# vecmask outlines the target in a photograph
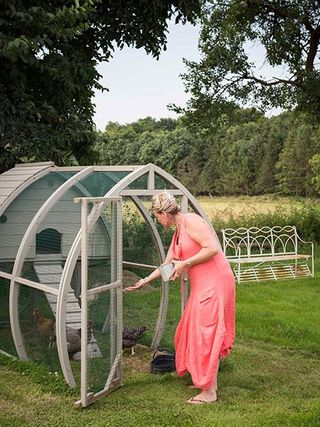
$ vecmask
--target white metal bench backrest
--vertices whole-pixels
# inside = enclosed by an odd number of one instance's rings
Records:
[[[253,258],[258,256],[267,255],[293,254],[297,254],[298,244],[298,240],[296,228],[295,226],[286,226],[282,227],[278,226],[270,227],[265,226],[260,228],[257,227],[233,229],[229,228],[222,230],[223,240],[223,249],[228,258]]]

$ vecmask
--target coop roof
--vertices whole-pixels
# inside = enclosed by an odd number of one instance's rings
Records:
[[[76,173],[86,168],[86,166],[59,167],[50,161],[49,162],[27,163],[18,164],[13,168],[0,175],[0,216],[16,197],[36,181],[43,177],[51,172],[69,172]],[[99,167],[97,166],[92,169],[97,172],[106,171],[133,171],[137,166],[122,166],[118,167],[108,166]]]
[[[44,162],[40,163],[34,163],[18,164],[13,168],[7,171],[0,175],[0,213],[2,213],[11,202],[13,200],[26,188],[34,181],[40,178],[44,175],[54,166],[54,162]]]
[[[73,178],[77,173],[78,179],[74,180],[80,183],[85,176],[102,173],[111,179],[111,184],[108,189],[108,195],[113,196],[121,195],[132,196],[141,196],[154,194],[165,189],[169,189],[174,195],[186,195],[192,205],[198,206],[195,200],[185,187],[183,186],[173,177],[160,168],[152,164],[144,165],[94,166],[67,166],[61,167],[57,166],[52,162],[41,162],[37,163],[28,163],[18,164],[13,168],[0,175],[0,217],[8,207],[23,191],[28,189],[32,184],[51,173],[57,173],[64,177],[64,182],[60,184],[66,187],[66,180]],[[84,188],[82,188],[84,196],[94,195],[99,196],[103,196],[106,194],[100,194],[91,186],[91,192]]]

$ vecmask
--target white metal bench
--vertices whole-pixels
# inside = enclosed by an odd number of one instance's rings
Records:
[[[285,226],[265,227],[260,228],[254,227],[233,229],[229,228],[221,230],[223,238],[223,249],[227,258],[232,265],[236,279],[238,283],[242,282],[285,279],[314,276],[314,247],[313,243],[304,241],[299,237],[295,226]]]

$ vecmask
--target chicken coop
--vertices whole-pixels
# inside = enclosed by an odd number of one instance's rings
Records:
[[[71,388],[79,386],[81,395],[78,406],[85,406],[121,385],[122,336],[123,326],[144,328],[143,343],[155,351],[158,347],[165,329],[168,306],[169,282],[154,283],[146,293],[123,294],[123,289],[148,274],[164,260],[169,238],[168,233],[156,224],[150,213],[152,195],[167,189],[178,198],[183,211],[193,211],[208,219],[195,199],[186,188],[173,177],[154,164],[139,166],[113,166],[57,167],[51,162],[20,164],[0,175],[0,305],[0,352],[20,358],[43,363],[53,372],[61,372]],[[187,297],[187,284],[181,284],[181,307],[185,304]]]

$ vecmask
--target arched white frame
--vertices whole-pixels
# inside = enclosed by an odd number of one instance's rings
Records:
[[[74,176],[70,178],[55,191],[44,203],[38,211],[29,225],[21,241],[15,260],[12,272],[11,279],[9,299],[9,311],[12,334],[13,338],[19,358],[23,360],[27,360],[27,355],[23,343],[18,316],[18,294],[19,284],[23,278],[20,277],[23,264],[32,240],[40,223],[45,217],[49,211],[66,192],[77,182],[93,172],[93,167],[88,167]],[[38,288],[51,293],[56,294],[56,290],[45,287],[39,284]],[[61,333],[57,327],[56,330],[57,338]],[[60,363],[66,363],[66,361],[60,359]],[[69,365],[71,365],[67,356],[67,358]],[[60,358],[59,347],[58,349],[59,356]]]

